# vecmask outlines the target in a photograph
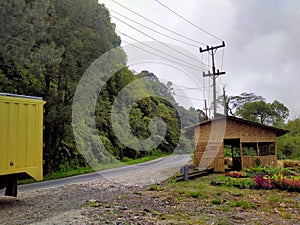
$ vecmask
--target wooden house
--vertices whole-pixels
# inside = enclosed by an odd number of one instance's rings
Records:
[[[232,170],[239,170],[257,165],[276,166],[277,164],[277,145],[276,141],[277,137],[286,134],[288,131],[259,123],[231,116],[221,116],[214,119],[204,121],[199,124],[193,126],[186,129],[188,133],[193,133],[195,138],[194,159],[195,166],[201,168],[214,167],[216,172],[217,171],[225,172],[224,157],[224,148],[229,149],[232,157]]]

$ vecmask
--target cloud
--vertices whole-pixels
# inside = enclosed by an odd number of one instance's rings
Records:
[[[287,105],[291,110],[291,115],[300,115],[299,87],[300,79],[300,68],[299,64],[300,54],[300,8],[299,0],[284,1],[280,0],[208,0],[189,0],[187,4],[177,0],[164,0],[163,3],[183,16],[209,32],[225,40],[226,44],[223,70],[227,73],[218,82],[219,87],[226,83],[228,94],[239,94],[243,92],[253,92],[266,97],[268,101],[278,100]],[[177,17],[152,0],[142,1],[120,1],[119,2],[150,19],[177,32],[210,45],[218,45],[220,41],[208,35]],[[103,0],[110,7],[148,26],[157,29],[154,25],[146,22],[107,0]],[[117,28],[141,41],[150,39],[117,22]],[[198,48],[189,47],[181,45],[194,53],[199,61],[203,57],[207,63],[208,55],[201,55]],[[218,50],[216,57],[217,68],[221,69],[222,52]],[[171,41],[159,36],[150,31],[146,32],[162,41]],[[126,37],[121,38],[128,41]],[[160,31],[167,32],[159,28]]]
[[[226,64],[230,75],[226,79],[227,83],[231,84],[229,92],[240,93],[244,91],[254,92],[262,95],[271,101],[278,99],[288,106],[291,110],[292,116],[296,115],[300,115],[300,103],[298,104],[299,93],[298,86],[300,82],[299,70],[300,44],[300,29],[296,21],[300,21],[300,5],[298,1],[283,1],[277,0],[253,1],[247,0],[243,1],[231,0],[234,10],[234,25],[227,40],[231,43],[227,50]]]

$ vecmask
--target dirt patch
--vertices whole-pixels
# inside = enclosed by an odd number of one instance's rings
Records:
[[[0,197],[0,224],[7,224],[100,224],[195,224],[300,224],[299,207],[300,198],[299,193],[294,193],[274,191],[271,196],[267,191],[234,190],[218,189],[218,187],[205,186],[211,178],[207,177],[198,180],[173,184],[166,182],[162,184],[143,187],[125,187],[102,180],[39,190],[20,193],[18,198]]]

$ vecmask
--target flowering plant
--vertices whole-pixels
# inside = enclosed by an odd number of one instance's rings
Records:
[[[257,175],[253,177],[256,188],[257,187],[268,189],[271,189],[275,187],[275,184],[274,179],[267,177],[265,177],[261,175]]]
[[[232,171],[225,173],[225,176],[227,176],[235,178],[239,178],[243,177],[243,173],[241,172],[235,171]]]
[[[281,184],[283,187],[290,188],[299,189],[300,191],[300,179],[294,179],[283,177],[281,179]]]

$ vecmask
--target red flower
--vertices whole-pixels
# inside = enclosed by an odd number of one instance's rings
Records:
[[[287,177],[282,177],[281,182],[282,185],[286,187],[290,187],[298,189],[300,189],[300,180],[285,178]]]
[[[226,173],[225,172],[225,176],[229,176],[235,178],[240,178],[244,175],[240,172],[236,171],[231,171]]]
[[[269,178],[265,178],[261,175],[256,175],[254,178],[254,180],[255,186],[264,188],[269,189],[270,189],[274,188],[275,184],[274,180]]]

